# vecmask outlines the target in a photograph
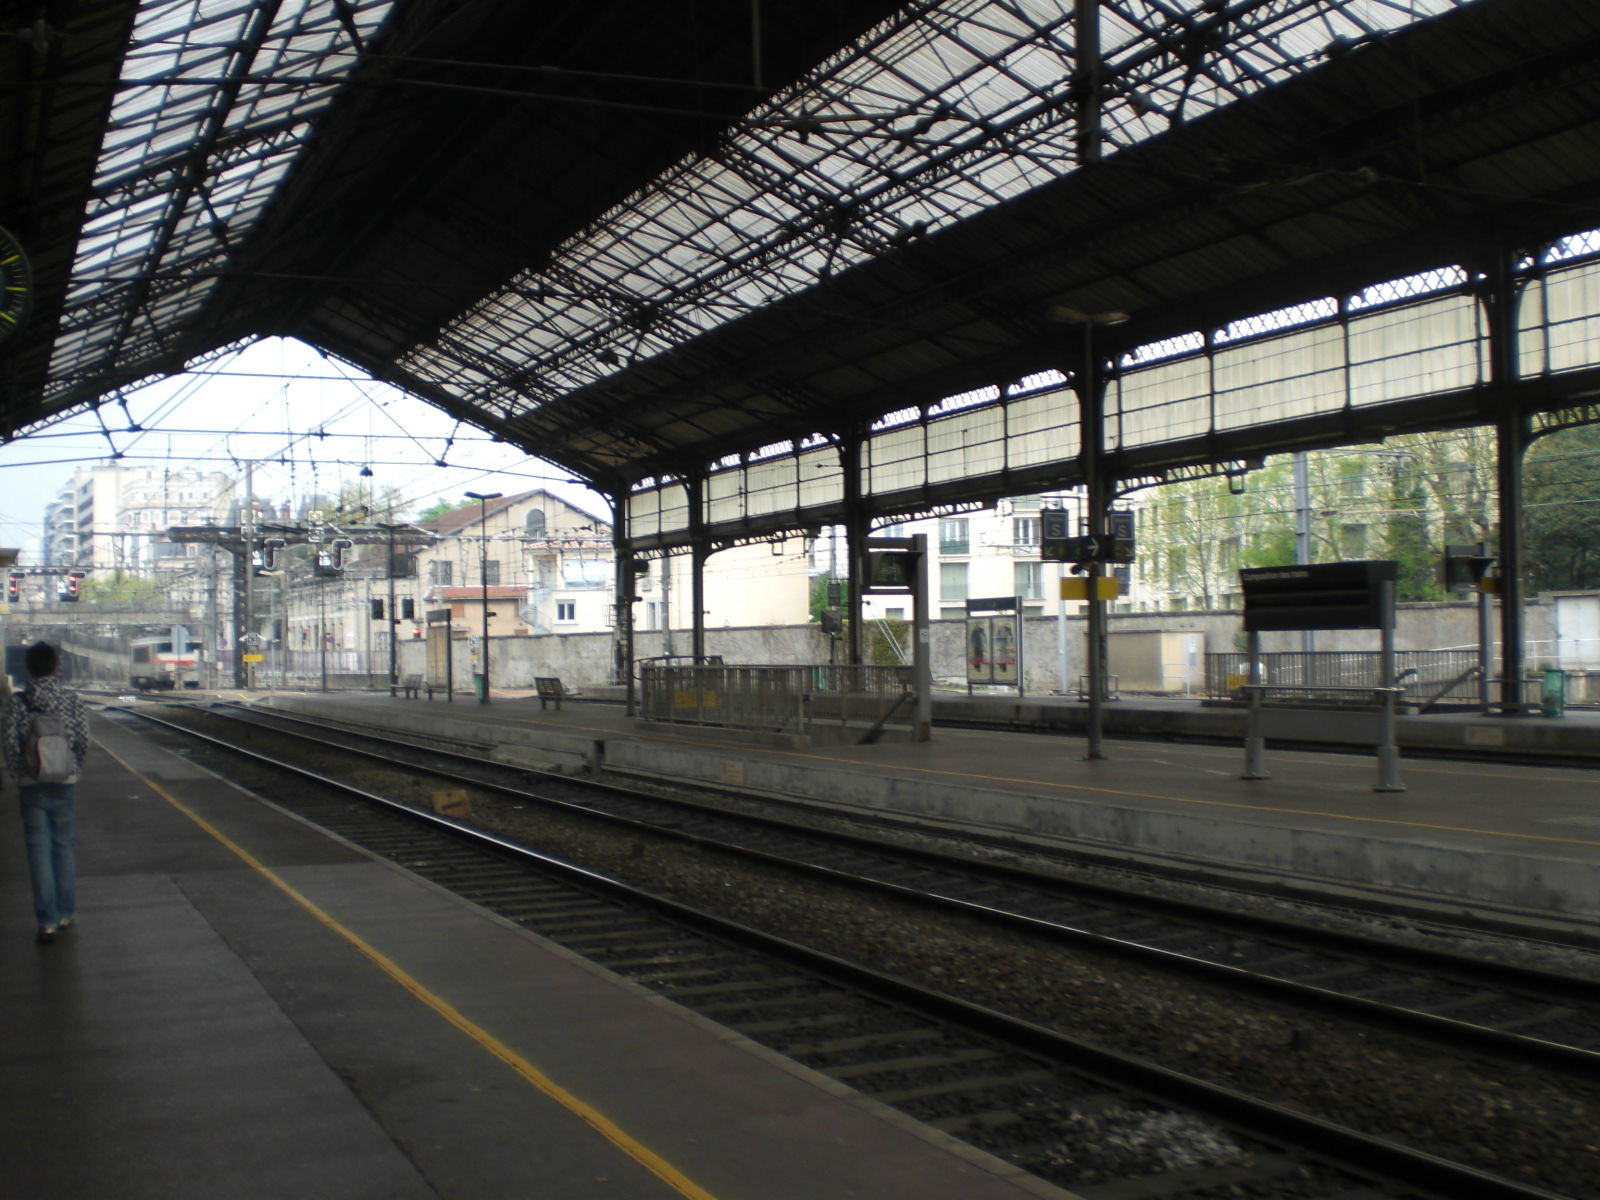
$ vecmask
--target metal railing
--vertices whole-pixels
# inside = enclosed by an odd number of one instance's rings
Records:
[[[1387,681],[1380,679],[1381,655],[1378,651],[1328,651],[1320,652],[1275,652],[1259,654],[1260,673],[1257,683],[1287,689],[1367,689],[1385,686]],[[1478,685],[1471,671],[1479,665],[1476,650],[1395,651],[1395,684],[1403,693],[1402,703],[1424,698],[1433,704],[1443,701],[1477,703]],[[1249,682],[1250,666],[1249,655],[1239,652],[1206,654],[1205,695],[1217,699],[1237,696],[1242,685]]]
[[[645,720],[729,728],[793,736],[813,735],[831,727],[864,741],[874,740],[885,728],[913,728],[915,716],[915,687],[911,668],[862,665],[645,665],[641,670],[640,714]]]

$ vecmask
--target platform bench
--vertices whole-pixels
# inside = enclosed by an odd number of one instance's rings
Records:
[[[418,698],[423,686],[422,675],[418,673],[404,676],[401,685],[404,697],[410,699]]]
[[[561,709],[561,702],[564,697],[575,693],[567,691],[559,677],[535,677],[534,682],[536,691],[541,703],[541,710],[545,709],[551,700],[555,701],[558,711]]]

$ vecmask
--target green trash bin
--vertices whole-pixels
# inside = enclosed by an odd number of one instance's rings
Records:
[[[1542,713],[1546,717],[1560,717],[1564,715],[1566,700],[1566,692],[1567,676],[1564,670],[1551,668],[1544,671],[1541,698]]]
[[[483,674],[475,672],[472,677],[473,679],[474,697],[477,702],[482,703],[485,697],[485,679]]]

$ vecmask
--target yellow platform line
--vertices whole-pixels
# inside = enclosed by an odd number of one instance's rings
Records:
[[[119,755],[101,745],[111,758],[330,930],[338,935],[419,1001],[517,1073],[534,1088],[582,1120],[612,1144],[688,1200],[717,1200],[714,1196],[657,1153],[648,1148],[610,1118],[560,1086],[525,1057],[466,1016],[452,1004],[422,984],[404,968],[317,905],[234,840],[156,782],[149,779]]]

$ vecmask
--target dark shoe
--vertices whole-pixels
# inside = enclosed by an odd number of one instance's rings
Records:
[[[75,926],[76,924],[76,917],[74,915],[61,918],[56,929],[63,932]]]
[[[53,943],[56,937],[56,930],[52,927],[40,928],[36,935],[36,943],[43,945]]]

